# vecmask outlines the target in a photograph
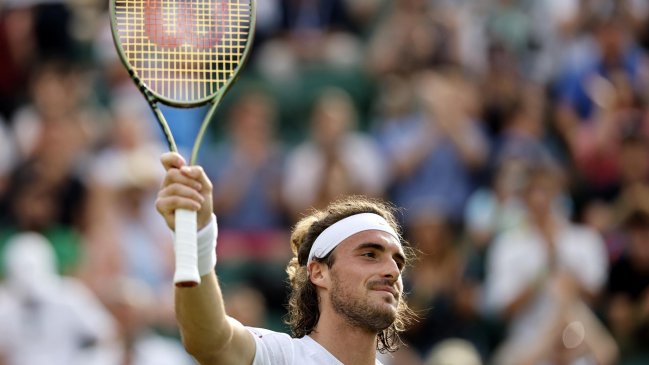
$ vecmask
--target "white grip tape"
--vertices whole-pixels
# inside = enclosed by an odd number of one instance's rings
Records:
[[[175,265],[174,284],[182,286],[194,286],[200,284],[200,277],[198,269],[197,232],[197,212],[183,209],[178,209],[175,213],[175,240],[174,244],[175,256]]]

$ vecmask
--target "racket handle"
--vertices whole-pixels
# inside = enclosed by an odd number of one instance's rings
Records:
[[[193,287],[198,285],[201,281],[198,269],[197,260],[197,212],[183,209],[179,209],[175,211],[175,240],[174,244],[175,256],[175,265],[174,284],[178,287]]]

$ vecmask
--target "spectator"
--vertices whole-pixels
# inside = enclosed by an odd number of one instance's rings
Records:
[[[516,57],[520,66],[529,69],[530,60],[529,59],[534,48],[538,46],[533,22],[529,13],[525,7],[526,3],[521,1],[503,0],[496,0],[491,7],[485,23],[485,29],[491,42],[502,46]]]
[[[471,243],[481,251],[485,251],[495,237],[508,230],[519,225],[524,216],[524,207],[522,201],[522,191],[525,181],[526,164],[518,159],[512,158],[501,162],[495,170],[491,186],[478,189],[470,196],[465,212],[464,221],[467,235]]]
[[[73,44],[69,31],[70,17],[69,8],[61,1],[17,0],[7,0],[3,6],[3,11],[0,15],[0,47],[3,51],[0,55],[0,107],[0,116],[11,119],[13,114],[28,97],[28,81],[34,72],[34,68],[39,61],[44,60],[65,58],[71,55]]]
[[[378,141],[387,159],[391,183],[390,192],[391,198],[397,205],[406,209],[406,216],[409,211],[415,212],[426,207],[437,210],[439,214],[454,222],[458,222],[461,218],[465,203],[472,189],[471,174],[481,168],[486,161],[487,143],[477,123],[477,101],[471,83],[462,76],[452,73],[448,74],[423,73],[416,77],[420,86],[416,94],[424,109],[421,113],[413,112],[405,117],[384,119],[376,128]]]
[[[622,72],[631,82],[631,89],[641,93],[647,88],[647,54],[635,44],[626,22],[618,13],[599,15],[595,18],[592,34],[593,44],[587,43],[580,51],[577,56],[569,57],[564,68],[560,74],[556,83],[557,105],[556,111],[557,119],[557,128],[569,147],[574,150],[577,136],[576,132],[581,124],[592,123],[597,104],[601,99],[598,79],[603,78],[611,80],[618,72]]]
[[[59,276],[56,272],[56,260],[50,244],[44,237],[35,233],[27,232],[13,236],[5,248],[4,262],[7,267],[6,279],[0,287],[0,321],[2,328],[0,335],[0,362],[7,365],[37,365],[41,364],[80,365],[103,365],[103,355],[116,336],[116,330],[113,318],[98,300],[83,284],[72,278]]]
[[[572,224],[557,208],[557,201],[562,188],[559,172],[555,167],[537,166],[528,173],[524,196],[527,212],[526,220],[517,227],[506,232],[495,241],[488,255],[487,268],[487,299],[494,310],[509,322],[507,337],[495,359],[497,364],[540,364],[546,361],[556,361],[560,358],[570,364],[575,364],[579,361],[601,364],[613,364],[617,356],[617,348],[612,339],[585,303],[592,303],[605,283],[607,274],[607,259],[604,243],[597,233],[588,228]],[[567,326],[576,320],[586,333],[576,345],[561,342],[561,333],[570,332]]]
[[[289,155],[283,189],[283,196],[294,219],[302,212],[311,207],[322,207],[336,198],[350,194],[362,194],[370,196],[381,196],[384,191],[386,180],[378,149],[373,140],[356,130],[358,121],[354,104],[348,94],[339,89],[330,89],[323,92],[314,107],[311,119],[311,138],[295,148]]]
[[[495,170],[491,185],[479,188],[470,196],[464,214],[463,237],[467,242],[467,247],[463,252],[465,263],[463,275],[464,294],[475,316],[485,322],[492,319],[485,313],[484,298],[487,258],[495,239],[505,232],[520,225],[525,217],[525,207],[522,201],[522,191],[524,187],[526,167],[524,163],[516,159],[504,160]],[[484,346],[480,349],[483,354],[487,354],[492,350],[493,344],[498,342],[499,335],[493,332],[491,341],[485,341]],[[498,327],[497,320],[494,327]]]
[[[379,78],[387,74],[411,75],[434,65],[443,65],[455,63],[457,57],[456,53],[455,35],[449,25],[444,23],[442,19],[435,17],[429,2],[420,0],[400,0],[391,2],[385,16],[380,22],[373,32],[368,44],[367,67],[369,72]]]
[[[497,165],[508,159],[518,159],[525,164],[551,163],[556,162],[555,154],[551,150],[547,139],[545,123],[546,97],[542,88],[532,84],[525,84],[520,87],[518,96],[503,111],[503,125],[493,149],[493,162]]]
[[[0,247],[6,245],[10,237],[23,231],[33,231],[45,235],[51,242],[56,253],[58,269],[61,273],[71,274],[78,269],[83,249],[81,242],[80,231],[75,228],[75,223],[77,219],[85,218],[82,202],[85,194],[85,185],[75,176],[68,176],[62,181],[55,183],[41,170],[43,167],[38,160],[30,164],[19,165],[10,177],[8,189],[4,201],[0,202]]]

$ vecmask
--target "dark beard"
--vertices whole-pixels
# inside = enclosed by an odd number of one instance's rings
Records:
[[[357,298],[353,298],[345,293],[341,286],[337,276],[333,275],[333,289],[330,295],[331,302],[335,311],[346,319],[348,323],[353,326],[361,328],[369,332],[375,333],[379,333],[393,324],[396,318],[396,312],[382,309],[376,306],[372,306],[366,301]]]

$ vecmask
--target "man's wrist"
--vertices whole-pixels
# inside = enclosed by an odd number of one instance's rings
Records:
[[[216,247],[218,232],[216,217],[213,213],[210,222],[197,233],[197,249],[198,269],[200,276],[208,274],[214,270],[217,261],[216,254]]]

